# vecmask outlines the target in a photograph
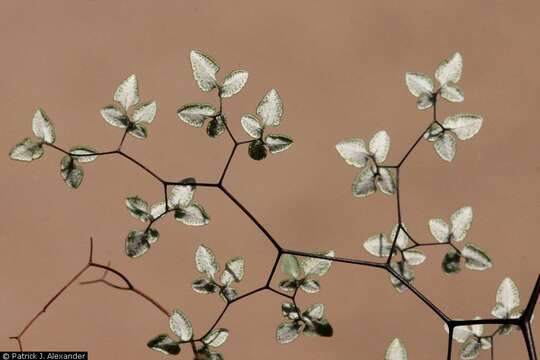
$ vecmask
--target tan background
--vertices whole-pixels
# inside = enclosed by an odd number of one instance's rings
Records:
[[[440,105],[440,117],[461,111],[481,113],[486,123],[475,140],[460,143],[455,161],[449,165],[438,158],[431,146],[423,141],[402,171],[403,207],[407,226],[420,241],[431,241],[426,227],[429,217],[448,217],[458,206],[472,205],[476,218],[468,239],[492,254],[496,266],[487,272],[465,271],[457,277],[446,277],[439,269],[443,248],[430,249],[428,261],[418,268],[416,285],[451,317],[489,316],[497,286],[505,276],[511,276],[519,286],[525,303],[538,273],[538,215],[539,211],[538,110],[540,47],[537,1],[364,1],[333,1],[3,1],[0,6],[2,129],[0,140],[4,155],[14,143],[31,134],[31,117],[37,106],[43,106],[55,123],[60,147],[86,143],[102,150],[113,149],[122,133],[101,120],[97,109],[111,102],[115,87],[132,72],[138,74],[142,98],[158,100],[158,115],[145,142],[128,137],[125,150],[171,181],[194,175],[199,181],[214,181],[222,170],[230,144],[226,136],[214,140],[177,120],[175,108],[192,101],[214,101],[214,96],[201,93],[192,78],[188,56],[190,49],[204,49],[222,64],[221,76],[238,67],[250,70],[247,88],[225,104],[236,136],[245,138],[238,121],[242,114],[253,110],[266,89],[278,88],[287,109],[280,130],[295,137],[295,148],[260,163],[250,160],[241,148],[225,184],[255,214],[283,246],[301,250],[335,249],[339,255],[372,260],[360,244],[373,233],[389,232],[396,220],[394,200],[379,194],[368,199],[352,198],[350,184],[357,171],[343,162],[334,149],[334,143],[348,136],[370,137],[376,130],[387,129],[392,139],[390,162],[398,160],[430,120],[430,112],[418,112],[404,82],[405,71],[432,72],[440,60],[458,49],[464,56],[463,86],[467,100],[461,105]],[[0,273],[0,349],[16,350],[16,342],[9,340],[86,261],[89,235],[95,237],[97,261],[109,261],[168,308],[181,308],[192,318],[197,335],[205,331],[224,305],[217,297],[197,295],[190,290],[190,281],[197,276],[192,257],[199,243],[210,245],[222,260],[239,254],[247,258],[247,275],[239,290],[246,292],[262,284],[273,260],[273,248],[242,213],[216,189],[199,189],[196,196],[214,219],[206,228],[188,228],[168,218],[158,224],[163,239],[144,257],[134,261],[123,254],[124,239],[129,229],[142,226],[125,209],[123,197],[135,194],[156,202],[162,194],[160,185],[134,165],[119,158],[105,157],[85,167],[87,176],[78,192],[68,189],[58,174],[59,153],[48,149],[43,159],[27,165],[0,156],[2,202]],[[399,295],[389,286],[388,275],[379,270],[336,264],[324,279],[322,293],[298,298],[303,306],[323,301],[336,332],[333,339],[303,338],[287,346],[275,345],[274,332],[280,320],[280,297],[264,292],[233,306],[220,323],[233,332],[223,350],[227,359],[297,358],[302,359],[381,359],[391,338],[402,337],[412,359],[442,359],[446,351],[446,335],[438,318],[409,293]],[[23,340],[28,350],[89,350],[93,359],[163,359],[144,345],[149,338],[168,329],[166,318],[139,297],[99,285],[70,288],[28,332]],[[520,333],[496,341],[498,359],[526,359]]]

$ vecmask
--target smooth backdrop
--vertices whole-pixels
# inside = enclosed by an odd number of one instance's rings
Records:
[[[357,1],[5,1],[0,4],[1,81],[0,201],[0,285],[0,349],[17,350],[16,341],[9,340],[87,261],[89,236],[95,237],[95,260],[115,266],[168,309],[181,308],[193,321],[196,334],[203,334],[224,306],[217,297],[194,294],[189,285],[197,275],[192,256],[201,242],[213,248],[221,261],[240,254],[247,259],[246,277],[239,287],[242,294],[263,284],[275,254],[269,242],[225,196],[215,189],[198,189],[196,197],[213,218],[209,227],[189,228],[168,217],[157,225],[163,236],[147,255],[134,261],[122,253],[127,232],[142,225],[125,211],[124,197],[137,194],[152,202],[161,199],[161,185],[128,161],[108,156],[84,167],[87,174],[79,191],[70,190],[59,176],[60,153],[47,149],[44,157],[32,164],[13,162],[6,156],[11,146],[31,133],[31,118],[37,107],[44,107],[56,126],[59,146],[86,144],[101,150],[113,150],[122,133],[99,117],[99,108],[110,103],[116,86],[130,74],[137,73],[142,99],[158,101],[157,118],[149,128],[148,140],[127,139],[125,151],[170,181],[192,176],[201,181],[217,181],[232,145],[226,136],[210,140],[203,130],[190,127],[178,120],[175,109],[191,101],[215,101],[215,95],[199,91],[191,75],[189,51],[198,48],[214,56],[222,67],[220,79],[237,67],[250,71],[247,88],[224,104],[234,135],[247,140],[238,122],[242,114],[253,111],[267,89],[277,88],[286,108],[280,130],[296,139],[292,149],[258,163],[249,159],[245,148],[239,149],[224,183],[283,246],[300,250],[336,249],[337,255],[374,260],[361,245],[371,235],[390,231],[396,220],[394,199],[378,194],[367,199],[353,198],[349,187],[357,171],[338,156],[334,144],[347,137],[368,137],[385,128],[393,138],[388,163],[397,162],[429,122],[432,113],[418,111],[403,79],[406,70],[432,74],[439,61],[457,50],[464,56],[462,84],[466,101],[461,104],[440,103],[440,118],[459,112],[480,113],[486,121],[476,138],[459,144],[454,163],[442,162],[428,142],[422,142],[406,162],[401,179],[404,222],[419,241],[432,241],[426,226],[430,217],[448,218],[459,206],[472,205],[476,217],[468,239],[491,254],[495,266],[486,272],[465,271],[449,278],[440,271],[443,247],[428,249],[428,261],[417,269],[416,286],[448,315],[457,318],[488,317],[495,300],[495,289],[506,275],[515,279],[525,304],[538,274],[538,230],[540,165],[538,160],[540,32],[537,1]],[[385,348],[395,336],[404,340],[412,360],[444,358],[447,338],[440,319],[409,292],[398,294],[391,288],[387,273],[375,269],[336,264],[322,281],[321,294],[298,297],[303,307],[322,301],[336,333],[332,339],[302,338],[288,346],[278,345],[274,340],[282,299],[272,293],[261,293],[232,306],[219,324],[232,332],[222,349],[226,359],[383,359]],[[168,330],[168,319],[138,296],[99,285],[74,286],[66,291],[28,331],[23,340],[27,350],[89,350],[92,359],[163,359],[144,345],[152,336]],[[496,340],[495,355],[500,359],[526,359],[522,337],[519,332]],[[102,275],[94,270],[83,277],[87,280]],[[180,357],[190,359],[189,348]]]

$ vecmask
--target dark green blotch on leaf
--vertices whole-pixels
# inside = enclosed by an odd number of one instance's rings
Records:
[[[180,208],[175,210],[175,218],[178,219],[182,219],[186,214],[186,212],[182,209]]]
[[[223,360],[223,356],[219,353],[211,351],[207,346],[203,346],[203,347],[197,350],[195,360]]]
[[[267,157],[267,150],[265,145],[263,141],[259,139],[250,143],[248,150],[248,152],[251,158],[255,160],[261,160]]]
[[[208,136],[214,138],[222,134],[225,130],[225,124],[226,118],[222,115],[218,115],[210,121],[208,123],[207,128],[207,132]]]
[[[237,296],[237,292],[234,288],[230,287],[226,286],[228,287],[224,287],[221,292],[221,296],[224,297],[222,298],[228,302],[233,301]]]
[[[84,172],[81,167],[79,167],[71,156],[64,156],[61,161],[60,168],[60,173],[62,178],[68,186],[75,189],[79,187],[81,184],[84,176]]]
[[[329,337],[333,336],[333,328],[325,318],[320,320],[314,319],[309,320],[304,318],[305,325],[304,332],[307,335],[316,335],[324,337]]]
[[[447,274],[453,274],[458,272],[461,270],[460,265],[461,256],[455,251],[454,250],[450,250],[445,256],[443,259],[442,263],[442,267],[443,271]]]
[[[133,258],[141,256],[148,251],[150,247],[149,237],[146,233],[142,231],[134,230],[135,231],[130,231],[126,240],[125,251],[128,256]]]
[[[147,138],[148,134],[148,130],[144,126],[130,122],[128,128],[128,132],[135,137],[139,139],[143,139]]]
[[[180,351],[180,347],[178,343],[165,334],[162,334],[157,336],[148,342],[147,346],[154,350],[167,354],[173,355],[177,355]]]
[[[212,281],[206,278],[202,278],[194,281],[193,280],[192,287],[197,290],[196,291],[208,293],[214,293],[220,290],[219,286]]]
[[[300,281],[299,281],[295,279],[283,279],[279,284],[279,286],[282,290],[290,292],[290,291],[294,291],[296,289],[300,286]]]

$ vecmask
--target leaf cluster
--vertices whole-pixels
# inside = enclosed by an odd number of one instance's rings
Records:
[[[125,245],[125,251],[128,256],[135,258],[143,255],[150,249],[151,245],[158,241],[160,235],[158,230],[150,226],[168,212],[174,211],[174,215],[176,220],[188,226],[202,226],[206,225],[210,222],[210,218],[205,209],[200,205],[192,200],[196,189],[196,180],[193,178],[185,178],[176,185],[172,186],[169,190],[166,201],[162,201],[149,205],[149,203],[138,196],[131,196],[126,198],[126,205],[130,214],[137,219],[147,224],[146,228],[142,230],[131,230],[128,234]]]
[[[396,190],[396,182],[394,170],[381,166],[386,159],[390,148],[390,137],[386,131],[381,130],[372,137],[367,146],[364,140],[359,138],[351,138],[340,141],[336,146],[338,152],[347,164],[362,169],[353,181],[352,188],[353,195],[359,197],[366,197],[374,193],[378,190],[387,195],[393,195]]]
[[[200,245],[197,249],[195,257],[196,268],[203,276],[197,279],[192,282],[192,289],[196,292],[201,294],[218,293],[225,302],[231,302],[238,296],[238,292],[232,285],[239,282],[243,279],[245,272],[245,260],[241,257],[233,257],[226,262],[223,270],[219,276],[220,267],[212,250],[204,245]]]
[[[176,355],[180,353],[182,344],[191,343],[195,344],[193,337],[193,329],[192,324],[188,317],[180,310],[176,309],[172,313],[169,320],[169,328],[176,338],[172,337],[167,334],[160,334],[150,340],[147,344],[149,348],[167,355]],[[214,349],[224,344],[229,336],[229,331],[224,328],[219,328],[213,330],[201,339],[197,341],[203,345],[195,347],[195,353],[196,359],[213,360],[222,360],[223,356],[219,353],[214,351]]]
[[[295,256],[290,254],[286,254],[281,257],[281,269],[288,277],[280,281],[279,286],[283,291],[293,293],[291,297],[292,301],[282,304],[282,314],[286,321],[280,324],[276,331],[276,338],[279,343],[284,344],[294,341],[301,334],[309,336],[318,336],[329,337],[333,335],[333,329],[328,320],[324,318],[324,312],[325,308],[323,304],[315,304],[302,312],[299,308],[296,302],[296,296],[299,289],[309,294],[318,293],[321,288],[319,281],[313,277],[322,277],[328,272],[331,266],[331,260],[325,258],[305,257],[300,260]],[[325,257],[335,257],[334,250],[329,250],[314,254]]]
[[[455,327],[452,335],[454,340],[461,344],[460,351],[460,358],[464,360],[471,360],[477,358],[480,354],[480,350],[489,350],[492,346],[494,335],[500,335],[505,336],[510,334],[514,328],[520,329],[514,325],[506,324],[500,325],[494,333],[490,335],[484,335],[484,324],[476,324],[474,325],[464,325]],[[501,319],[519,318],[522,312],[518,309],[520,304],[519,291],[516,285],[512,279],[507,277],[502,281],[497,290],[496,295],[496,304],[490,313],[495,317]],[[449,331],[448,326],[445,324],[445,331]],[[473,320],[478,320],[482,318],[477,316]]]
[[[206,130],[209,137],[216,138],[227,130],[227,119],[222,110],[222,102],[224,98],[228,98],[240,92],[246,84],[248,79],[248,72],[244,70],[234,70],[226,76],[221,84],[216,78],[220,67],[212,57],[200,51],[192,51],[190,57],[194,77],[201,91],[209,92],[217,88],[220,104],[218,108],[208,103],[191,103],[181,106],[177,111],[180,120],[192,126],[201,128],[208,120]],[[248,154],[253,160],[261,160],[267,157],[268,152],[273,154],[281,152],[289,148],[293,143],[292,138],[287,135],[275,133],[266,134],[265,130],[270,127],[274,127],[280,124],[283,113],[283,103],[276,89],[271,89],[261,99],[256,110],[256,115],[246,114],[241,119],[241,125],[245,131],[253,140],[249,141]]]
[[[461,77],[463,65],[463,61],[462,56],[458,53],[454,53],[440,63],[435,72],[435,76],[440,86],[435,90],[435,85],[432,79],[422,73],[412,72],[407,72],[405,78],[408,89],[417,99],[417,108],[420,110],[425,110],[435,106],[438,94],[444,99],[450,102],[460,102],[464,101],[464,95],[461,87],[457,84]],[[432,142],[437,153],[443,160],[451,162],[455,156],[457,139],[462,140],[466,140],[472,138],[481,128],[483,121],[482,117],[478,115],[465,113],[461,113],[449,116],[441,123],[437,121],[434,122],[424,136],[428,141]]]
[[[101,115],[106,122],[115,127],[121,128],[134,137],[140,139],[145,139],[148,135],[147,124],[152,123],[155,117],[157,108],[156,102],[152,101],[140,103],[139,94],[139,87],[136,75],[129,75],[117,88],[114,94],[113,98],[115,102],[113,104],[106,106],[100,110]]]

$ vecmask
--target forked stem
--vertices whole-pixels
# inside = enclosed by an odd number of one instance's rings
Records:
[[[96,280],[82,282],[82,284],[91,284],[101,282],[106,284],[114,288],[118,289],[131,291],[150,302],[163,313],[168,316],[171,314],[157,301],[142,291],[134,287],[132,283],[124,274],[108,265],[102,265],[93,261],[93,239],[90,237],[90,244],[89,259],[83,268],[79,271],[56,293],[52,297],[44,306],[23,328],[16,336],[11,336],[10,339],[17,340],[19,351],[23,352],[22,339],[26,332],[42,314],[44,314],[51,305],[78,279],[90,268],[100,268],[105,270],[105,271],[102,277]],[[111,272],[117,275],[126,283],[126,287],[122,287],[114,284],[105,279],[106,275]]]
[[[540,293],[540,274],[527,306],[521,318],[517,319],[452,320],[441,310],[390,266],[396,244],[399,231],[404,231],[414,244],[407,249],[422,246],[434,246],[442,243],[419,243],[410,236],[403,226],[402,206],[400,192],[400,171],[401,167],[433,124],[439,124],[437,117],[437,92],[433,104],[433,118],[429,125],[415,141],[402,158],[397,165],[381,166],[390,169],[394,169],[396,173],[396,193],[398,230],[392,244],[390,254],[385,263],[374,262],[340,257],[330,257],[314,253],[282,248],[278,242],[247,208],[223,185],[224,180],[239,145],[248,144],[254,140],[239,141],[235,138],[225,120],[224,124],[226,131],[233,142],[233,147],[218,181],[214,183],[194,183],[198,186],[219,188],[257,227],[277,250],[277,254],[270,273],[264,286],[255,289],[230,301],[226,305],[205,335],[199,339],[190,341],[195,356],[196,354],[195,342],[199,341],[211,332],[217,325],[231,305],[250,296],[266,290],[287,298],[295,302],[296,293],[292,296],[283,293],[271,287],[271,283],[281,256],[285,254],[307,257],[326,259],[337,262],[383,269],[403,283],[418,298],[444,321],[449,327],[449,338],[447,359],[451,359],[452,347],[452,334],[456,326],[479,324],[510,324],[520,326],[522,329],[530,360],[537,360],[535,348],[530,323],[534,309]],[[170,317],[170,312],[154,299],[139,289],[133,286],[132,282],[121,272],[107,265],[103,265],[93,261],[93,242],[91,238],[90,245],[90,254],[88,263],[67,282],[26,325],[19,334],[10,338],[17,341],[20,351],[23,351],[22,338],[25,333],[59,296],[90,268],[100,268],[106,271],[99,279],[81,282],[84,285],[102,283],[118,290],[131,291],[149,302],[166,316]],[[118,155],[128,160],[136,165],[159,182],[163,188],[164,200],[167,205],[167,186],[180,183],[167,181],[149,168],[122,150],[128,131],[125,130],[118,146],[115,150],[93,153],[97,156]],[[74,154],[54,144],[45,143],[43,144],[74,158],[88,155]],[[125,282],[125,286],[118,285],[106,279],[107,274],[112,272]],[[219,97],[219,115],[222,115],[222,98]],[[166,214],[170,210],[166,204]]]

